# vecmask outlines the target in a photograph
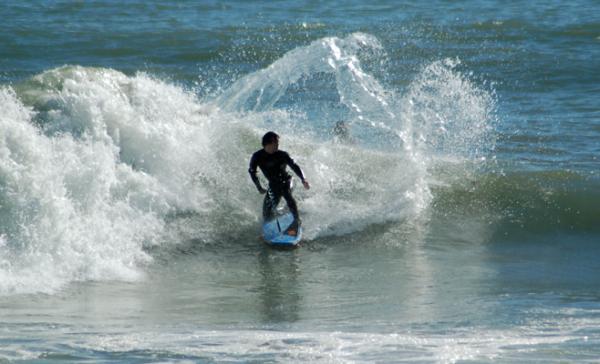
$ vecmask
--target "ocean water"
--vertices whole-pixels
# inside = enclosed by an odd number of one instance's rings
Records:
[[[328,1],[227,2],[113,1],[8,1],[0,6],[0,362],[43,363],[381,362],[432,363],[591,363],[600,360],[600,9],[598,1],[470,1],[466,2]],[[288,151],[304,170],[313,188],[294,190],[304,222],[305,238],[298,250],[282,251],[269,248],[260,239],[261,198],[247,175],[248,161],[267,129],[281,134],[280,148]]]

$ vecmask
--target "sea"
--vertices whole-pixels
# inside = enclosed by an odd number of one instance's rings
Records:
[[[597,0],[329,1],[3,0],[0,9],[0,363],[599,363],[600,353],[600,4]],[[247,173],[250,155],[261,148],[261,136],[270,129],[280,135],[280,149],[287,151],[303,170],[312,187],[308,190],[293,178],[305,235],[299,247],[291,250],[272,249],[261,240],[262,199]]]

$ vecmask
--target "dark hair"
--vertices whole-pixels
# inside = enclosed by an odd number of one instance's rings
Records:
[[[262,141],[262,145],[263,147],[267,145],[278,141],[279,137],[279,135],[272,131],[269,131],[263,136]]]

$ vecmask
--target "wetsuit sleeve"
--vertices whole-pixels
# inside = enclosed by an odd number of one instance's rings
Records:
[[[251,159],[248,171],[253,182],[259,191],[263,189],[258,178],[257,173],[258,159],[256,155],[257,154],[254,154]]]
[[[300,167],[296,164],[292,158],[286,152],[286,162],[287,164],[301,180],[303,183],[305,178],[303,172]]]

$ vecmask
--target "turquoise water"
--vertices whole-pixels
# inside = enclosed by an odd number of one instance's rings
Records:
[[[222,2],[103,1],[10,1],[0,4],[0,242],[0,362],[410,362],[443,363],[494,362],[595,362],[600,355],[600,245],[600,180],[598,176],[600,129],[600,6],[593,1],[504,3],[495,1],[405,3],[392,2]],[[313,188],[295,190],[303,218],[305,239],[296,251],[272,250],[259,240],[261,199],[247,175],[247,163],[267,129],[282,135],[281,144],[303,168]],[[346,134],[335,133],[340,120],[346,125]]]

